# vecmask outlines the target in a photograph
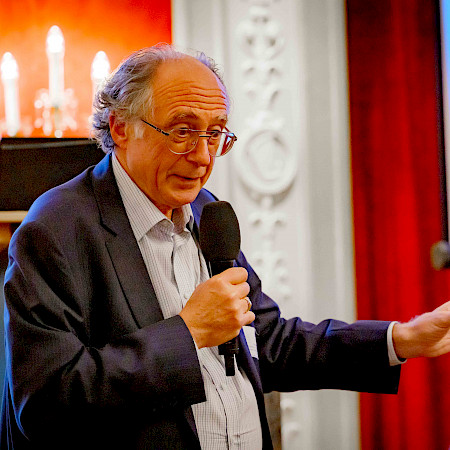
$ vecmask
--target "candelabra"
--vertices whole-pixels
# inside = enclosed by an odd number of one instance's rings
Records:
[[[78,109],[78,100],[72,88],[65,88],[64,81],[64,67],[65,41],[61,29],[55,25],[49,29],[46,40],[46,52],[48,60],[49,80],[48,89],[44,88],[38,90],[35,96],[34,103],[35,119],[33,125],[35,129],[42,129],[42,133],[46,136],[62,137],[66,130],[74,131],[78,129],[77,113]],[[11,53],[7,52],[3,56],[1,63],[1,77],[4,88],[6,131],[7,135],[14,136],[19,133],[21,126],[19,103],[18,82],[19,75],[18,64]],[[110,65],[106,52],[98,51],[91,66],[91,75],[93,95],[110,72]]]

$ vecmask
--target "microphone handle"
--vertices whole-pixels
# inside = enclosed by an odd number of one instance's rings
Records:
[[[224,356],[225,362],[226,376],[235,376],[235,364],[234,366],[235,356],[233,356],[239,352],[239,347],[238,338],[236,337],[223,344],[219,345],[219,354]]]
[[[224,356],[225,362],[226,376],[235,376],[235,367],[234,363],[235,359],[235,355],[239,352],[239,347],[238,338],[236,337],[223,344],[219,345],[219,354]],[[234,266],[234,260],[227,260],[223,261],[210,261],[209,266],[210,274],[213,276],[218,274]]]

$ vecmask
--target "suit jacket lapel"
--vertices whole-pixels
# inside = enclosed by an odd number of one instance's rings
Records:
[[[93,170],[92,180],[94,192],[99,209],[101,223],[107,232],[106,245],[125,296],[138,327],[141,327],[164,319],[145,265],[126,213],[113,173],[111,161],[111,155],[107,155]]]

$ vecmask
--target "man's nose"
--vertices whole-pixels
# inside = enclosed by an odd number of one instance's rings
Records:
[[[187,158],[192,161],[194,161],[199,165],[209,165],[212,156],[209,154],[208,143],[208,137],[199,137],[197,142],[193,150],[187,154]]]

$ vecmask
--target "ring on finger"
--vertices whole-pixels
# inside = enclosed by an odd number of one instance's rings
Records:
[[[246,302],[247,300],[248,307],[246,312],[249,312],[252,306],[252,302],[250,301],[249,297],[245,297]]]

